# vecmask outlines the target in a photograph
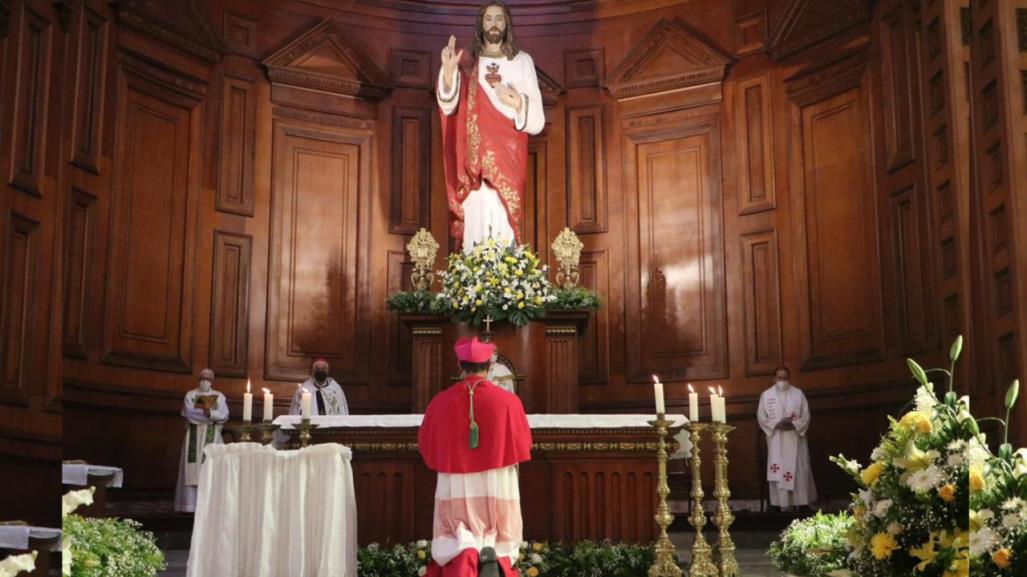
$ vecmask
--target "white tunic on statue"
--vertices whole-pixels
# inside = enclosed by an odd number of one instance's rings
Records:
[[[223,442],[221,435],[222,424],[228,420],[229,412],[226,400],[223,394],[212,389],[205,392],[198,388],[186,393],[181,414],[187,421],[185,439],[181,455],[174,510],[184,512],[194,512],[196,507],[197,487],[200,469],[204,460],[204,448],[209,444],[219,444]],[[195,398],[201,395],[217,395],[217,408],[211,409],[209,417],[205,415],[203,410],[195,408]]]
[[[485,91],[494,107],[513,122],[517,130],[533,135],[539,134],[546,125],[542,100],[533,60],[526,52],[520,51],[512,60],[505,58],[479,57],[478,72],[479,88]],[[470,192],[463,204],[464,214],[464,227],[463,248],[466,253],[477,243],[489,237],[508,243],[513,241],[514,235],[498,192],[483,182],[479,189]],[[522,106],[519,114],[515,108],[504,105],[486,79],[491,65],[498,66],[497,74],[501,75],[503,84],[511,84],[515,90],[521,94]],[[450,90],[445,92],[442,72],[440,68],[437,95],[440,108],[447,116],[453,114],[459,102],[460,75],[455,73],[450,85]]]
[[[802,391],[786,382],[776,384],[761,394],[758,411],[758,421],[767,437],[768,452],[767,477],[770,487],[770,505],[782,507],[804,506],[816,501],[817,495],[812,472],[806,433],[810,424],[810,414],[806,398]],[[789,417],[793,417],[794,430],[776,430],[776,424]]]
[[[324,386],[320,388],[325,406],[325,415],[348,415],[349,413],[346,397],[340,385],[332,378],[328,377]],[[311,415],[320,415],[317,403],[317,395],[318,387],[314,378],[310,376],[302,385],[302,389],[298,388],[293,397],[289,415],[301,415],[301,406],[302,390],[311,392]]]

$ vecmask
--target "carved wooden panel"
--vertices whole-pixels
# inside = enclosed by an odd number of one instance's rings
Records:
[[[526,210],[521,219],[519,232],[521,240],[534,246],[537,253],[545,261],[553,238],[549,235],[548,216],[549,193],[548,184],[549,173],[548,166],[548,140],[544,137],[534,137],[529,140],[528,149],[528,161],[524,203]]]
[[[99,170],[104,112],[104,97],[106,92],[107,44],[109,27],[106,19],[87,8],[84,9],[80,33],[79,59],[74,110],[75,148],[72,159],[73,163],[86,170],[98,174]]]
[[[898,326],[898,347],[901,355],[909,357],[926,349],[926,315],[924,293],[925,278],[922,257],[923,252],[921,216],[923,209],[919,191],[915,185],[892,194],[890,200],[891,226],[892,230],[891,239],[896,292],[895,309]]]
[[[745,333],[746,341],[746,376],[771,374],[782,362],[781,311],[779,277],[779,262],[777,232],[773,229],[744,234],[741,239],[742,251]]]
[[[629,262],[638,269],[630,273],[627,311],[628,327],[629,379],[648,380],[651,373],[657,373],[669,380],[724,377],[727,373],[726,332],[720,185],[721,174],[718,115],[704,120],[669,128],[658,125],[641,131],[628,131],[625,152],[625,194],[637,200],[637,215],[629,219],[631,235],[637,238],[637,248],[629,248]]]
[[[254,21],[226,10],[224,14],[223,30],[222,37],[225,49],[229,52],[252,58],[257,57],[257,23]]]
[[[567,109],[567,159],[568,223],[575,232],[580,233],[606,232],[607,228],[607,214],[605,152],[605,145],[602,106]]]
[[[899,6],[881,20],[880,29],[884,102],[886,158],[889,170],[895,170],[914,159],[914,117],[911,81],[912,73],[910,62],[908,40],[908,26],[903,17],[903,7]]]
[[[157,84],[157,79],[144,78],[131,71],[121,73],[115,140],[116,144],[110,255],[104,325],[104,359],[109,362],[186,372],[190,371],[196,205],[199,192],[193,179],[198,175],[201,123],[201,112],[196,101]],[[134,66],[136,62],[128,60],[125,66]]]
[[[64,355],[79,358],[86,358],[87,346],[86,334],[89,296],[91,292],[91,283],[97,219],[95,203],[97,197],[85,191],[73,187],[70,194],[65,241],[63,323],[64,323],[63,340]]]
[[[989,228],[990,248],[992,252],[998,254],[1008,247],[1009,235],[1009,220],[1006,209],[1004,204],[1001,204],[990,212],[990,226]]]
[[[409,329],[403,326],[398,314],[389,313],[387,359],[388,373],[387,384],[394,386],[410,386],[412,343]],[[405,251],[389,251],[387,258],[387,294],[392,294],[398,291],[412,290],[410,278],[413,268],[413,263],[409,260]]]
[[[48,118],[49,86],[52,45],[52,24],[30,8],[25,7],[21,21],[20,44],[17,50],[18,58],[15,92],[13,139],[11,143],[11,164],[10,184],[33,196],[42,196],[42,183],[46,144],[46,126]]]
[[[367,281],[367,261],[358,243],[361,208],[367,200],[362,193],[370,188],[370,135],[325,128],[306,128],[276,120],[274,129],[273,148],[271,256],[266,364],[265,372],[272,378],[297,380],[307,375],[310,358],[325,357],[332,362],[333,376],[342,382],[360,378],[366,368],[367,332],[363,289]]]
[[[430,227],[431,183],[430,179],[431,157],[431,128],[430,111],[423,109],[411,109],[395,107],[393,111],[392,136],[392,173],[390,204],[390,232],[412,234],[422,227]]]
[[[580,285],[597,291],[604,301],[604,306],[592,314],[580,339],[579,367],[580,383],[585,384],[604,384],[610,381],[610,358],[611,352],[609,338],[610,315],[608,301],[610,290],[609,250],[604,249],[597,250],[583,250],[580,265]]]
[[[562,512],[553,516],[552,538],[557,541],[572,542],[588,539],[594,540],[609,539],[619,542],[649,542],[654,538],[657,529],[652,515],[655,505],[656,476],[653,471],[637,470],[637,463],[625,463],[617,468],[607,464],[571,463],[554,462],[552,470],[549,510]]]
[[[254,216],[254,193],[253,189],[256,110],[256,99],[254,82],[248,79],[227,74],[223,77],[219,132],[219,171],[216,209],[220,211],[248,216]]]
[[[759,52],[765,44],[767,32],[766,19],[766,13],[764,9],[756,12],[739,17],[735,19],[736,27],[737,45],[738,47],[736,52],[738,56]]]
[[[593,50],[574,50],[565,52],[565,84],[567,88],[590,87],[598,86],[604,81],[604,50],[601,48]]]
[[[808,369],[853,364],[882,358],[884,344],[877,240],[873,151],[867,127],[866,96],[863,87],[856,87],[802,107],[799,112],[799,126],[795,134],[800,140],[793,149],[801,151],[802,171],[797,180],[804,205],[801,214],[804,226],[802,242],[806,252],[798,277],[801,297],[805,302],[800,305],[800,331],[805,353],[804,368]]]
[[[415,512],[414,501],[416,482],[416,474],[417,462],[410,460],[388,462],[365,460],[355,467],[354,489],[357,502],[361,504],[357,510],[369,512],[368,522],[360,524],[359,540],[363,544],[371,543],[410,542],[421,537],[414,535]]]
[[[773,134],[771,100],[771,87],[769,73],[738,83],[735,106],[735,117],[737,121],[736,153],[738,160],[738,205],[740,214],[749,214],[771,209],[776,206],[773,154]]]
[[[412,88],[421,88],[425,89],[433,87],[430,56],[428,52],[393,49],[392,54],[392,77],[394,85]]]
[[[33,378],[30,369],[33,350],[33,325],[32,320],[36,287],[36,273],[40,239],[36,234],[39,223],[18,213],[11,212],[7,216],[6,249],[3,258],[3,297],[0,303],[0,381],[0,403],[28,406],[29,386]]]
[[[249,297],[252,238],[248,236],[215,231],[214,240],[214,270],[211,296],[210,367],[220,376],[245,377],[247,373],[249,322]]]

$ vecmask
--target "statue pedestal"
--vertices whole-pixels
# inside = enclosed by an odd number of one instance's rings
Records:
[[[497,345],[499,353],[513,363],[516,372],[517,391],[528,413],[560,414],[578,412],[578,375],[579,341],[590,315],[589,311],[562,311],[547,313],[545,317],[522,328],[505,322],[494,326],[492,341]],[[432,397],[458,377],[460,370],[453,351],[454,341],[463,336],[479,335],[479,331],[464,325],[453,324],[448,318],[426,315],[401,314],[401,322],[410,330],[412,338],[412,357],[413,413],[423,413]]]

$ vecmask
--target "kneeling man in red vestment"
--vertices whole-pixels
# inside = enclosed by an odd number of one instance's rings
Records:
[[[427,466],[438,472],[431,553],[427,577],[517,576],[516,565],[523,526],[520,505],[517,463],[530,460],[531,433],[521,401],[517,396],[486,380],[495,345],[479,341],[476,337],[457,340],[455,350],[465,375],[461,381],[438,394],[429,404],[419,431],[420,450]]]

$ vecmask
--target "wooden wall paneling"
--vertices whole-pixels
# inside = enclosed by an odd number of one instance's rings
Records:
[[[398,315],[390,313],[388,324],[388,373],[386,383],[391,386],[402,387],[411,387],[411,375],[412,341],[409,329],[404,326]],[[409,260],[406,251],[389,251],[387,263],[387,288],[388,294],[403,290],[412,290],[410,276],[413,270],[413,262]],[[409,402],[405,402],[404,406],[409,406]]]
[[[35,323],[38,260],[40,255],[40,245],[39,222],[12,211],[6,217],[7,242],[3,261],[6,281],[3,287],[3,300],[0,304],[0,399],[4,403],[28,406],[34,365],[35,335],[39,330]]]
[[[63,286],[63,332],[64,356],[87,359],[88,346],[87,327],[89,323],[88,306],[92,292],[91,274],[95,263],[93,255],[96,250],[96,230],[98,223],[96,196],[86,191],[73,187],[70,194],[65,247]]]
[[[429,110],[395,107],[392,116],[391,160],[390,233],[414,234],[422,227],[430,227],[430,174],[432,158],[431,149],[431,123]]]
[[[254,83],[251,79],[227,73],[222,76],[222,87],[219,134],[218,181],[216,207],[219,211],[247,216],[254,216],[254,194],[253,189],[256,110],[256,91]]]
[[[237,14],[225,9],[223,18],[222,41],[227,52],[250,58],[257,58],[258,31],[257,22],[242,15]]]
[[[239,235],[216,230],[214,236],[213,283],[211,291],[211,313],[209,366],[220,376],[246,377],[247,373],[249,350],[249,317],[252,239],[249,235]]]
[[[610,313],[608,304],[591,314],[580,342],[579,365],[580,383],[584,385],[608,384],[610,380],[610,359],[613,353],[610,338]],[[609,250],[605,249],[582,250],[580,266],[580,285],[596,291],[604,303],[608,302],[611,286]]]
[[[897,170],[916,158],[914,131],[914,106],[911,82],[913,82],[913,69],[908,46],[910,26],[906,3],[898,3],[881,18],[879,24],[879,34],[882,70],[881,77],[884,96],[882,103],[884,118],[884,138],[887,166],[889,171]]]
[[[783,363],[783,346],[781,332],[781,307],[779,277],[779,253],[777,232],[771,228],[741,235],[742,265],[742,279],[744,299],[745,357],[745,374],[749,376],[773,374],[774,370]]]
[[[265,372],[272,379],[296,380],[307,376],[311,358],[324,357],[331,361],[335,378],[344,384],[361,381],[368,368],[362,361],[366,354],[369,331],[366,312],[368,263],[366,248],[358,223],[366,217],[367,195],[371,185],[371,133],[320,126],[308,126],[277,119],[274,124],[271,255],[268,323]]]
[[[552,540],[571,542],[602,537],[622,542],[647,542],[655,537],[656,529],[651,513],[654,506],[656,480],[651,471],[638,471],[636,463],[625,463],[622,471],[610,472],[608,464],[564,463],[556,460],[551,464],[553,485],[550,500],[550,510],[563,512],[552,516]],[[615,519],[621,533],[612,530]]]
[[[774,209],[776,204],[773,152],[772,94],[769,72],[759,76],[739,82],[736,88],[735,107],[735,121],[738,125],[736,142],[738,206],[738,213],[744,215]]]
[[[721,178],[719,116],[715,113],[676,125],[667,123],[656,116],[646,119],[644,126],[624,129],[624,194],[638,202],[628,210],[629,256],[627,303],[629,365],[627,379],[634,381],[648,380],[653,372],[668,380],[688,380],[727,377],[725,289],[720,187]]]
[[[104,97],[106,96],[109,28],[108,19],[83,4],[78,33],[78,46],[74,109],[74,119],[72,123],[74,134],[74,151],[71,160],[77,167],[99,175],[104,109]]]
[[[564,52],[564,69],[565,87],[570,88],[576,88],[600,86],[604,80],[604,49],[575,50]]]
[[[143,61],[123,52],[119,74],[117,140],[113,189],[110,261],[104,329],[103,357],[105,362],[177,372],[191,372],[195,245],[200,157],[201,120],[200,105],[206,84]]]
[[[867,127],[871,121],[869,96],[864,77],[867,53],[862,51],[842,58],[824,69],[791,80],[787,88],[793,104],[793,149],[801,154],[797,173],[792,178],[800,225],[796,230],[799,253],[796,272],[800,293],[799,316],[804,370],[852,365],[884,359],[883,310],[880,275],[873,145]],[[842,135],[859,135],[863,138],[842,138]],[[850,281],[854,278],[862,279],[858,284]]]
[[[736,55],[742,56],[758,52],[763,49],[767,36],[767,23],[766,10],[759,10],[735,18],[735,22],[737,29],[737,46]]]
[[[597,105],[580,108],[568,108],[566,114],[567,146],[567,201],[569,226],[578,234],[605,232],[608,228],[606,170],[603,106]]]
[[[31,196],[41,197],[43,193],[43,172],[47,149],[47,123],[49,119],[49,100],[53,45],[53,23],[43,14],[39,14],[30,1],[21,6],[19,22],[15,95],[9,183]]]
[[[897,298],[894,312],[897,316],[898,332],[898,351],[900,355],[909,357],[924,350],[927,344],[925,300],[924,295],[926,277],[923,270],[922,256],[924,251],[922,244],[922,227],[921,216],[924,211],[920,192],[916,185],[891,193],[889,204],[889,216],[891,230],[889,250],[892,256],[895,288]]]

